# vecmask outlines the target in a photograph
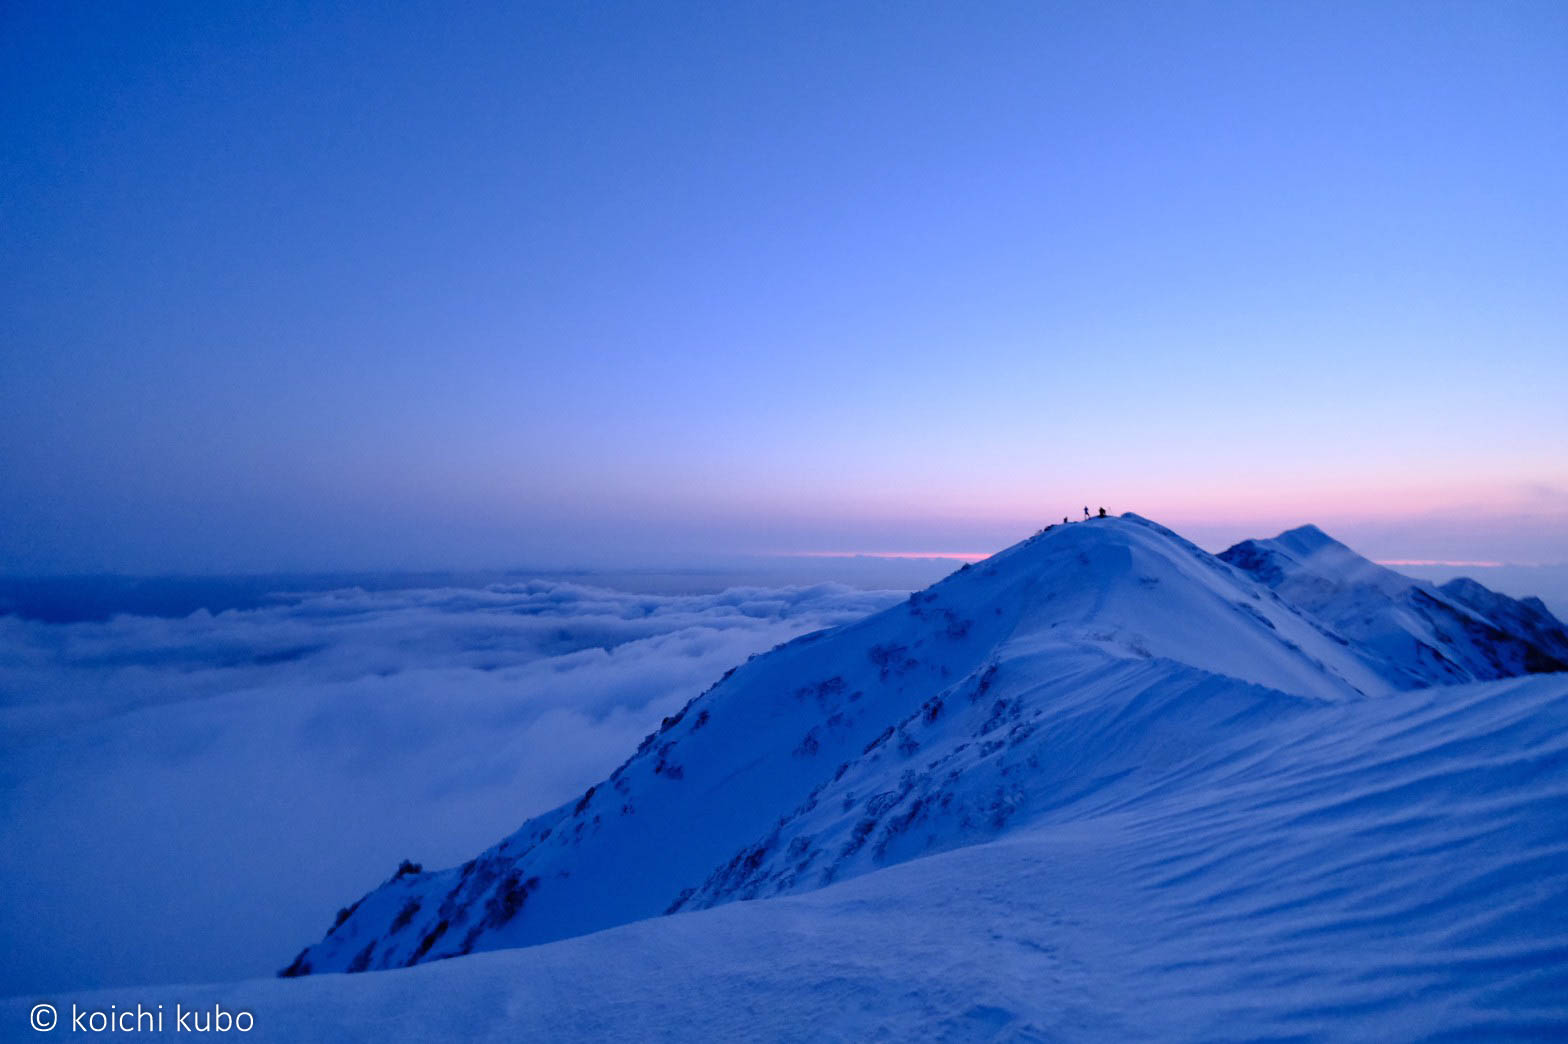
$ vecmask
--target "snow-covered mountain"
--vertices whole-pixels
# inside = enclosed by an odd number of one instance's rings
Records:
[[[138,1003],[255,1014],[248,1040],[379,1044],[387,1039],[502,1044],[518,1041],[952,1041],[1553,1040],[1568,1027],[1568,842],[1561,827],[1568,796],[1568,676],[1555,675],[1403,691],[1338,704],[1286,697],[1239,683],[1187,694],[1206,724],[1173,734],[1157,755],[1173,767],[1136,786],[1094,770],[1096,756],[1073,749],[1086,741],[1103,754],[1119,737],[1168,729],[1181,714],[1105,713],[1048,748],[1086,772],[1076,795],[993,840],[902,863],[801,894],[645,919],[581,937],[365,975],[326,975],[156,989],[146,987],[0,1001],[0,1040],[39,1039],[25,1027],[33,1004],[49,999],[68,1023],[73,1010],[130,1011]],[[1116,800],[1095,800],[1096,785],[1117,789]]]
[[[1522,674],[1568,670],[1568,633],[1538,599],[1515,600],[1491,591],[1473,580],[1460,578],[1440,587],[1404,576],[1369,561],[1309,524],[1267,540],[1250,540],[1231,547],[1218,556],[1377,657],[1389,682],[1402,688],[1504,678]]]
[[[611,777],[460,867],[430,872],[409,865],[343,912],[322,941],[303,950],[283,975],[396,968],[479,951],[532,946],[679,911],[816,889],[921,857],[1074,822],[1114,822],[1138,809],[1213,809],[1215,795],[1279,773],[1300,785],[1315,748],[1281,722],[1356,724],[1356,716],[1405,690],[1449,680],[1562,669],[1553,644],[1563,629],[1538,603],[1512,601],[1475,585],[1437,591],[1372,565],[1310,527],[1211,556],[1162,527],[1131,515],[1051,528],[857,623],[805,636],[746,663],[669,719]],[[1186,830],[1173,811],[1160,830]]]
[[[1533,674],[1568,670],[1568,628],[1552,614],[1540,598],[1528,597],[1517,600],[1490,590],[1473,579],[1461,577],[1440,585],[1439,591],[1450,599],[1470,609],[1515,641],[1531,646],[1525,653],[1527,670]]]

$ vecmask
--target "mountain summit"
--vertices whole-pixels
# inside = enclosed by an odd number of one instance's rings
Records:
[[[923,856],[984,843],[1034,824],[1126,814],[1206,781],[1230,785],[1286,722],[1317,722],[1395,693],[1441,682],[1563,669],[1552,644],[1563,629],[1538,603],[1513,601],[1474,584],[1447,594],[1375,566],[1310,525],[1212,556],[1156,523],[1129,515],[1051,527],[862,621],[797,639],[745,663],[668,719],[610,777],[459,867],[429,873],[410,865],[341,913],[323,940],[301,952],[283,975],[395,968],[478,951],[536,945],[673,912],[814,889]]]

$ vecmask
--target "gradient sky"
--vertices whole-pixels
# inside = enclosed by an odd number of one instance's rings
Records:
[[[449,4],[69,4],[7,2],[0,19],[0,571],[180,571],[553,564],[760,551],[993,550],[1086,503],[1153,516],[1210,546],[1312,520],[1378,558],[1568,561],[1568,4],[1519,3]]]

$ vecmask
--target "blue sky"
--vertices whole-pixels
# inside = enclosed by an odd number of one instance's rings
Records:
[[[1568,561],[1568,39],[1562,4],[718,4],[206,5],[16,3],[0,13],[0,339],[0,571],[173,571],[553,564],[799,550],[992,550],[1085,503],[1154,516],[1211,545],[1312,519],[1379,558]]]

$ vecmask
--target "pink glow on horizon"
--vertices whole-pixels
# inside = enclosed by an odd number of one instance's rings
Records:
[[[920,551],[784,551],[770,553],[777,557],[814,558],[851,558],[948,560],[974,562],[990,557],[994,552]],[[1510,564],[1502,561],[1483,560],[1418,559],[1377,559],[1376,564],[1390,567],[1405,566],[1456,567],[1465,568],[1500,568]]]
[[[996,552],[923,551],[917,552],[877,551],[786,551],[772,553],[779,557],[826,558],[924,559],[936,559],[975,562],[989,557]]]
[[[1493,479],[1457,484],[1450,476],[1407,473],[1393,479],[1386,476],[1293,475],[1288,483],[1271,476],[1222,477],[1178,483],[1162,480],[1122,482],[1088,495],[1064,493],[1077,483],[1051,483],[1052,490],[1042,493],[1037,485],[1023,482],[961,495],[967,519],[1024,527],[1041,518],[1052,522],[1064,512],[1075,519],[1083,503],[1094,509],[1101,504],[1114,516],[1129,510],[1178,530],[1222,520],[1260,530],[1286,529],[1312,521],[1328,527],[1427,521],[1447,517],[1559,515],[1568,510],[1568,486],[1551,488],[1519,479]],[[894,500],[877,506],[931,517],[927,504]]]
[[[1497,561],[1451,560],[1427,559],[1396,559],[1394,560],[1377,560],[1377,564],[1387,566],[1427,566],[1495,568],[1504,566],[1508,563]]]

